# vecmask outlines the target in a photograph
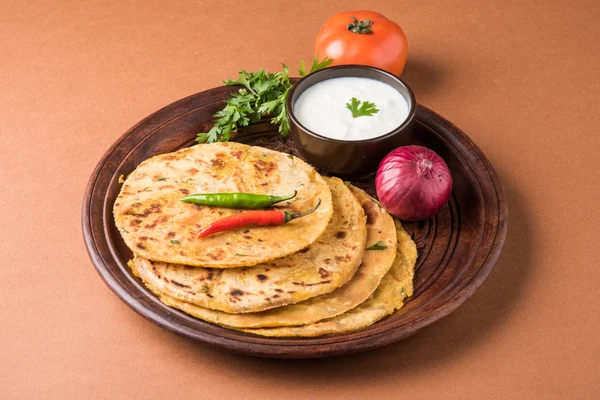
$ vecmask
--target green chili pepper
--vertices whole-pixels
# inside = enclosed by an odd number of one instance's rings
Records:
[[[292,195],[280,196],[263,195],[244,193],[223,193],[201,194],[192,194],[179,199],[184,202],[202,205],[230,208],[256,209],[265,208],[277,203],[294,198],[298,192],[296,190]]]

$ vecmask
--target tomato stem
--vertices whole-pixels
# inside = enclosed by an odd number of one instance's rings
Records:
[[[369,34],[373,31],[369,28],[371,28],[373,24],[370,20],[366,20],[358,21],[354,16],[350,17],[353,19],[353,23],[351,23],[347,24],[347,29],[352,32],[354,33],[361,34]]]

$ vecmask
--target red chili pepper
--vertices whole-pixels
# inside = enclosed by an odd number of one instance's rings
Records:
[[[313,208],[301,213],[291,213],[279,210],[270,210],[252,211],[244,212],[232,215],[216,221],[205,228],[198,234],[197,238],[203,238],[209,235],[220,232],[233,230],[251,226],[267,226],[280,225],[291,221],[291,220],[305,216],[313,212],[319,207],[321,201],[319,198],[317,203]]]

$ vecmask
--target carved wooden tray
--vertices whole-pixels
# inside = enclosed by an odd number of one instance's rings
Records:
[[[314,358],[351,353],[376,348],[402,339],[447,315],[464,302],[483,282],[496,262],[504,242],[507,225],[507,210],[501,185],[493,168],[484,155],[466,135],[445,119],[422,106],[418,106],[413,141],[436,151],[448,163],[454,183],[451,199],[439,214],[426,222],[402,223],[417,243],[419,256],[416,268],[414,294],[399,311],[374,325],[357,331],[314,338],[266,338],[227,329],[193,318],[158,301],[131,272],[126,263],[132,256],[113,223],[112,207],[120,188],[119,175],[126,176],[147,158],[194,144],[196,133],[210,128],[215,113],[234,88],[218,87],[180,100],[152,114],[124,134],[107,152],[94,170],[85,192],[82,214],[83,233],[89,254],[98,272],[110,288],[134,310],[151,321],[169,330],[230,351],[257,356],[284,358]],[[239,135],[238,141],[296,153],[291,141],[284,142],[268,122],[260,122]],[[356,178],[353,182],[374,195],[374,175]]]

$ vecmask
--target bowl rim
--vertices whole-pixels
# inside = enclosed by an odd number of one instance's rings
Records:
[[[318,139],[340,144],[361,144],[375,142],[391,137],[407,128],[412,123],[415,118],[416,112],[416,100],[413,92],[407,84],[397,76],[389,72],[379,68],[360,64],[345,64],[325,68],[311,73],[303,77],[296,83],[292,87],[286,99],[286,111],[289,119],[296,125],[308,134],[313,136]],[[331,138],[321,135],[309,129],[298,120],[293,111],[292,99],[298,87],[305,82],[315,78],[316,76],[336,70],[346,70],[359,69],[375,71],[378,74],[387,76],[404,87],[410,97],[408,98],[401,93],[409,103],[409,109],[407,117],[399,126],[384,134],[371,138],[356,140],[347,140]],[[347,75],[347,77],[359,77],[369,79],[378,79],[374,78],[352,75]],[[331,79],[339,78],[345,76],[339,76]]]

